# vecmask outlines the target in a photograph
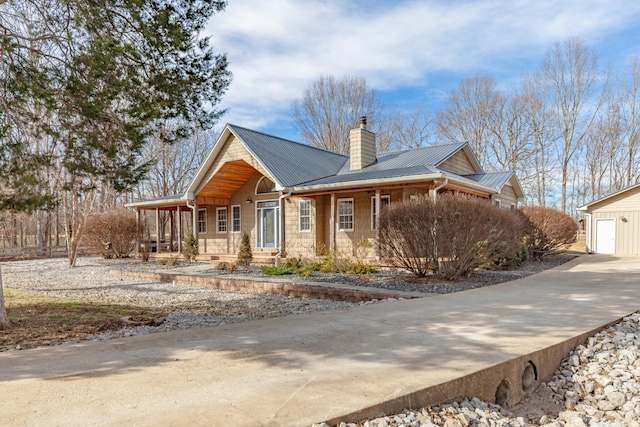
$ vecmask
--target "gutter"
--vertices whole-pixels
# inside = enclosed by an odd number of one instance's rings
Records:
[[[405,176],[401,176],[389,178],[367,179],[329,184],[320,184],[305,186],[304,185],[292,187],[292,191],[296,193],[311,192],[319,190],[323,190],[329,192],[342,189],[347,190],[347,189],[360,188],[363,186],[375,186],[389,184],[404,184],[416,182],[421,182],[426,180],[447,179],[451,183],[459,183],[469,188],[490,194],[499,193],[496,188],[485,186],[474,181],[463,177],[458,178],[446,175],[441,172],[437,173],[416,175],[409,177]]]

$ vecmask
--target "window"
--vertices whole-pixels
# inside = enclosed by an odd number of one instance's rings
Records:
[[[237,233],[241,232],[241,212],[240,205],[235,205],[231,207],[232,211],[232,231],[233,233]]]
[[[263,176],[259,181],[256,186],[256,194],[260,194],[271,193],[276,191],[275,184],[274,182],[267,178],[268,177]]]
[[[354,227],[354,203],[353,199],[338,199],[338,231],[353,231]]]
[[[374,195],[371,199],[371,229],[374,230],[376,229],[377,217],[378,213],[376,205],[376,198]],[[390,204],[390,195],[380,196],[381,204],[381,208],[383,209]]]
[[[510,205],[510,209],[513,210],[517,209],[516,208],[516,204],[515,203],[511,203]]]
[[[299,231],[304,232],[311,232],[311,204],[310,200],[301,200],[299,203]]]
[[[198,233],[201,234],[206,234],[207,232],[207,210],[205,209],[199,209],[198,212]]]
[[[227,233],[227,208],[225,207],[223,208],[217,208],[217,232],[218,234]]]
[[[499,199],[495,199],[494,202],[495,206],[499,207],[500,209],[501,205],[501,200]]]

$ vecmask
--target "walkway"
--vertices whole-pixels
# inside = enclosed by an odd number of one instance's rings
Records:
[[[504,363],[580,336],[640,309],[640,258],[622,258],[586,255],[552,270],[509,283],[458,293],[389,303],[360,306],[349,309],[99,342],[0,353],[0,425],[23,426],[31,425],[246,426],[303,426],[368,409],[376,410],[381,402],[421,404],[411,399],[433,386],[488,371]],[[538,366],[540,380],[549,375],[549,368]]]

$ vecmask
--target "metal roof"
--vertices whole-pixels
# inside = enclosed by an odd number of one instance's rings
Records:
[[[312,185],[336,183],[396,177],[405,175],[409,176],[430,174],[441,172],[436,166],[440,164],[467,145],[466,143],[456,143],[430,146],[402,151],[380,154],[375,162],[357,171],[350,171],[350,163],[348,159],[336,175],[317,180],[306,182],[302,185]]]
[[[472,180],[481,184],[491,187],[499,189],[503,187],[515,173],[512,171],[506,171],[504,172],[481,173],[479,174],[463,175],[464,177]]]
[[[240,139],[251,153],[257,158],[279,183],[284,186],[292,186],[300,183],[319,179],[330,176],[335,175],[348,160],[347,156],[318,148],[233,125],[227,125],[236,137]]]

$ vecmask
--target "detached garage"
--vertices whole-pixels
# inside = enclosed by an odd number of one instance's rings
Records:
[[[624,255],[640,255],[640,183],[625,189],[580,207],[576,209],[586,217],[586,238],[587,252],[592,253]]]

